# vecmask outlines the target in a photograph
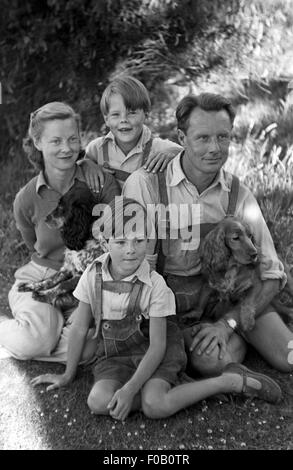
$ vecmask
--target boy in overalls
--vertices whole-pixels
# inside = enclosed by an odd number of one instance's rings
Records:
[[[89,409],[97,414],[110,414],[114,419],[124,420],[131,410],[142,409],[147,417],[158,418],[170,416],[179,410],[211,395],[219,393],[242,393],[246,396],[253,396],[272,402],[278,402],[281,397],[281,390],[275,382],[264,375],[255,373],[237,364],[229,365],[221,376],[200,381],[190,381],[183,383],[182,375],[187,362],[182,334],[175,322],[175,301],[173,293],[167,286],[162,276],[151,270],[145,258],[147,240],[146,235],[147,229],[146,210],[134,200],[117,198],[108,206],[94,231],[95,236],[101,235],[109,251],[101,256],[84,272],[74,293],[79,300],[79,306],[75,312],[69,340],[68,361],[64,374],[44,374],[32,380],[33,385],[47,382],[52,383],[48,390],[68,384],[74,379],[89,328],[94,322],[98,344],[93,372],[95,381],[88,398]]]

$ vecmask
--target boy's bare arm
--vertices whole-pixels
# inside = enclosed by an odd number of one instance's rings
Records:
[[[47,387],[47,391],[64,386],[71,382],[74,379],[79,362],[81,357],[92,316],[90,305],[80,301],[79,305],[73,314],[74,315],[70,330],[68,344],[68,352],[66,368],[65,372],[62,374],[45,374],[35,377],[31,382],[33,386],[45,383],[50,383],[51,385]]]
[[[104,186],[105,178],[102,168],[99,164],[95,162],[91,159],[86,156],[86,157],[78,162],[78,163],[81,168],[85,178],[87,184],[92,191],[96,192],[100,192]]]
[[[180,149],[180,147],[171,147],[169,148],[168,148],[163,151],[158,152],[154,154],[151,153],[146,162],[144,166],[144,169],[149,172],[157,173],[158,171],[162,171],[161,172],[165,170],[169,162],[179,153]]]

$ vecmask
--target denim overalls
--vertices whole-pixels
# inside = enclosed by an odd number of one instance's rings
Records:
[[[166,256],[171,253],[172,249],[168,235],[170,232],[170,224],[169,213],[167,210],[166,215],[166,232],[167,236],[166,239],[158,240],[157,247],[158,258],[157,267],[157,271],[164,276],[166,282],[175,294],[176,302],[176,309],[177,313],[187,312],[195,308],[198,301],[200,291],[204,280],[200,274],[192,276],[182,276],[165,273],[164,271]],[[234,216],[236,207],[240,184],[238,178],[234,175],[232,175],[232,182],[228,206],[226,213],[226,217]],[[165,174],[159,172],[158,175],[159,184],[160,202],[166,206],[169,204],[166,183],[166,178]],[[200,224],[200,238],[201,240],[212,230],[218,225],[218,221],[217,223],[204,223]],[[192,257],[196,251],[190,250],[188,254]]]
[[[113,175],[121,182],[125,182],[126,180],[130,174],[129,172],[119,169],[115,169],[110,166],[109,161],[108,141],[106,140],[105,140],[102,146],[103,158],[103,167],[106,169],[110,169],[114,171]],[[143,151],[143,155],[141,167],[142,165],[143,167],[147,160],[151,150],[152,146],[153,139],[151,138],[145,145]]]
[[[140,301],[143,285],[141,281],[137,279],[133,282],[125,281],[102,281],[101,263],[96,262],[96,283],[97,307],[94,314],[96,325],[96,331],[95,336],[99,336],[104,341],[100,341],[97,355],[109,357],[119,355],[128,355],[134,350],[142,354],[146,352],[149,343],[148,338],[148,324],[146,328],[142,328],[143,317],[140,311]],[[102,317],[102,290],[108,290],[117,293],[130,293],[129,301],[125,318],[119,320],[104,320]]]
[[[96,356],[95,369],[99,369],[99,363],[101,366],[100,370],[104,373],[107,369],[107,365],[103,365],[108,359],[109,369],[113,366],[113,362],[120,363],[122,368],[131,365],[133,374],[139,363],[149,348],[149,320],[145,319],[140,310],[140,302],[143,284],[138,278],[134,282],[124,281],[102,281],[101,263],[96,261],[96,294],[97,302],[96,307],[93,313],[96,325],[95,337],[99,338]],[[167,319],[167,343],[166,352],[163,360],[156,371],[156,377],[166,380],[170,383],[176,383],[178,377],[185,369],[187,360],[184,348],[184,339],[178,327],[175,322],[175,314],[174,321]],[[102,317],[102,291],[103,289],[118,293],[130,293],[126,316],[120,320],[104,320]],[[95,374],[97,380],[100,379],[100,373]]]

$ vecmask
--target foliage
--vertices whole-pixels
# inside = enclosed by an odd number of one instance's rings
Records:
[[[181,1],[169,0],[156,1],[152,0],[85,0],[33,0],[29,2],[18,0],[2,0],[1,5],[1,24],[4,35],[0,41],[1,49],[0,67],[4,93],[4,118],[1,129],[4,138],[0,145],[0,155],[2,160],[13,152],[16,141],[20,141],[25,132],[29,113],[45,102],[55,100],[64,100],[76,105],[87,123],[93,124],[96,118],[98,105],[101,93],[116,63],[127,55],[131,55],[138,44],[148,38],[156,42],[156,38],[163,38],[171,49],[182,48],[194,34],[194,28],[200,18],[197,0],[185,0]]]

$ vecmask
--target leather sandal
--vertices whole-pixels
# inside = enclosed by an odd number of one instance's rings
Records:
[[[281,401],[282,397],[282,392],[280,387],[274,380],[267,376],[263,374],[253,371],[249,369],[243,365],[238,363],[230,363],[224,368],[223,373],[234,373],[242,376],[243,380],[243,385],[241,393],[244,397],[257,398],[261,399],[270,403],[277,403]],[[257,389],[248,385],[247,378],[249,377],[256,380],[261,383],[261,388]]]

